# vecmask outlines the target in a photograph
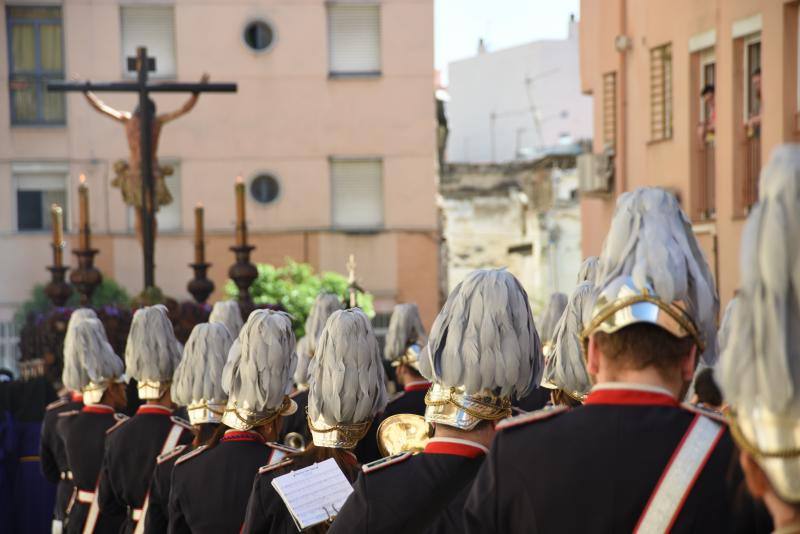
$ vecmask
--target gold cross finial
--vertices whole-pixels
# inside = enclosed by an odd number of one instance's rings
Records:
[[[356,279],[356,269],[357,265],[355,259],[355,255],[351,253],[346,264],[347,269],[349,274],[348,281],[351,284],[355,283]]]

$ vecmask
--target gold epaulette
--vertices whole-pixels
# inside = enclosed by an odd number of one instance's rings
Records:
[[[287,457],[280,461],[275,463],[265,465],[259,468],[258,472],[259,476],[279,468],[288,466],[294,463],[293,459]]]
[[[50,403],[46,406],[46,411],[49,411],[63,406],[67,404],[69,402],[65,399],[59,399]]]
[[[727,426],[728,422],[724,415],[721,412],[714,410],[701,406],[691,403],[685,402],[681,404],[682,408],[694,413],[705,416],[713,420],[724,424]]]
[[[368,474],[387,467],[401,463],[414,456],[411,452],[402,452],[400,453],[380,459],[369,463],[362,466],[362,471],[366,474]]]
[[[178,445],[172,450],[159,455],[157,458],[157,464],[163,463],[179,455],[185,451],[189,447],[186,445]]]
[[[570,410],[565,406],[554,406],[556,407],[547,408],[519,415],[501,420],[495,427],[497,431],[505,430],[511,428],[547,419]]]
[[[106,430],[106,435],[110,434],[121,427],[126,422],[129,420],[129,417],[123,414],[119,413],[114,413],[114,417],[117,421],[113,426]]]
[[[58,414],[58,417],[67,417],[76,415],[82,412],[79,411],[81,410],[70,410],[68,411],[62,412]]]
[[[193,429],[192,425],[189,422],[182,418],[174,415],[170,417],[171,421],[175,424],[181,426],[187,430],[188,430],[192,431]]]
[[[208,445],[203,445],[183,455],[178,458],[175,463],[176,466],[181,464],[192,458],[197,456],[208,449]]]

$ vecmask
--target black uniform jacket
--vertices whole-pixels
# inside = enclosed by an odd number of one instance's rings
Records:
[[[145,533],[156,534],[167,532],[169,520],[168,510],[172,471],[175,463],[181,455],[186,454],[191,451],[190,445],[178,445],[176,448],[157,457],[156,464],[151,480],[147,499],[148,503],[145,518]]]
[[[383,420],[391,416],[399,414],[412,414],[424,416],[425,410],[425,396],[431,384],[425,380],[405,385],[404,390],[393,397],[382,414],[374,420],[366,435],[358,444],[355,450],[357,457],[365,464],[381,459],[382,455],[378,449],[377,440],[377,430]]]
[[[65,412],[60,415],[57,427],[59,433],[62,437],[68,466],[73,475],[73,480],[77,490],[84,492],[87,496],[95,492],[100,474],[107,431],[123,420],[125,416],[116,414],[110,406],[96,404],[84,406],[80,411]],[[91,504],[90,499],[78,499],[76,495],[72,498],[64,528],[65,533],[82,533]],[[120,514],[100,513],[96,523],[95,533],[101,534],[118,532],[124,516]]]
[[[40,463],[43,476],[50,482],[57,485],[56,497],[53,517],[57,520],[64,520],[66,509],[74,487],[71,474],[68,469],[66,454],[62,437],[58,432],[57,425],[59,414],[69,411],[80,410],[83,406],[80,395],[62,398],[47,405],[46,410],[42,424],[40,446]]]
[[[193,439],[192,428],[189,423],[171,415],[172,411],[167,408],[156,405],[141,405],[134,416],[108,434],[98,497],[101,510],[116,514],[128,514],[123,532],[133,532],[140,516],[157,458],[161,454],[170,450],[178,444],[186,444]],[[176,443],[169,444],[170,436],[178,435]]]
[[[334,521],[329,533],[455,533],[463,533],[462,511],[469,489],[485,457],[486,448],[473,442],[440,438],[433,438],[422,453],[415,455],[406,453],[386,458],[365,466],[355,485],[353,492]]]
[[[254,432],[228,430],[216,446],[202,446],[176,460],[173,471],[169,507],[169,533],[220,534],[238,534],[243,524],[248,498],[252,488],[254,477],[262,465],[284,458],[286,454],[284,449],[273,443],[265,443],[262,437]]]
[[[274,489],[271,483],[274,478],[308,466],[311,463],[301,456],[297,458],[288,457],[280,461],[266,465],[260,468],[254,481],[247,508],[244,523],[242,527],[242,534],[268,533],[273,534],[296,534],[298,530],[284,502]],[[351,461],[348,465],[339,464],[340,468],[352,484],[355,480],[359,469],[359,465],[355,455],[349,454],[344,457]]]
[[[294,392],[290,397],[297,403],[297,409],[294,414],[281,418],[281,430],[278,441],[284,444],[286,435],[293,432],[299,434],[303,437],[306,444],[311,443],[311,437],[307,422],[307,418],[306,410],[308,402],[308,390]]]
[[[570,410],[552,410],[523,415],[500,424],[491,450],[472,487],[465,509],[466,533],[633,532],[665,469],[690,425],[700,414],[682,406],[663,389],[619,384],[602,384],[595,387],[583,406]],[[725,427],[674,521],[671,532],[730,532],[732,489],[726,475],[735,449],[728,431]]]

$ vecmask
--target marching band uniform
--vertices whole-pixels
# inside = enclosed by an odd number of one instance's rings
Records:
[[[279,463],[262,467],[253,483],[242,532],[247,533],[293,534],[298,531],[286,506],[271,484],[275,477],[332,457],[351,483],[356,479],[359,465],[357,458],[351,451],[364,436],[372,420],[386,405],[385,377],[377,342],[368,319],[360,309],[351,309],[333,312],[319,341],[309,392],[308,424],[314,444],[304,452],[295,454]],[[338,412],[331,406],[339,402]]]
[[[56,498],[54,512],[54,532],[60,532],[61,524],[65,516],[67,506],[74,487],[72,479],[72,474],[69,470],[62,436],[58,433],[57,424],[61,413],[79,410],[83,407],[82,397],[79,393],[73,392],[62,398],[47,405],[42,425],[40,445],[40,462],[42,473],[49,482],[57,485]]]
[[[142,520],[150,481],[158,456],[173,449],[176,445],[189,443],[193,436],[189,423],[173,415],[172,408],[151,403],[140,406],[134,416],[116,427],[107,436],[103,467],[98,488],[98,499],[101,511],[114,514],[126,514],[127,518],[122,532],[143,532],[144,526]],[[146,401],[163,400],[168,395],[173,373],[181,357],[180,346],[175,336],[164,305],[140,308],[134,315],[126,347],[126,367],[130,375],[136,379],[139,397]]]
[[[288,313],[256,309],[249,317],[228,357],[222,376],[223,390],[229,395],[222,419],[223,425],[228,428],[217,444],[201,446],[176,460],[173,472],[169,508],[169,533],[239,533],[253,479],[261,465],[281,460],[287,453],[286,448],[265,441],[264,434],[276,432],[280,417],[294,413],[297,405],[287,396],[295,363],[295,339]]]
[[[512,275],[502,270],[475,271],[453,290],[434,324],[427,346],[419,361],[420,372],[433,383],[425,398],[425,421],[435,427],[436,433],[420,454],[402,453],[365,465],[352,493],[332,525],[331,533],[367,532],[438,533],[463,533],[462,510],[470,487],[488,451],[485,446],[469,439],[471,431],[479,431],[478,426],[491,424],[512,414],[510,397],[516,393],[524,394],[540,381],[543,365],[541,347],[524,289]],[[457,429],[464,438],[440,437],[439,430]]]
[[[222,388],[222,371],[233,340],[229,328],[222,323],[211,322],[195,325],[184,348],[183,357],[175,372],[171,388],[172,396],[175,403],[181,406],[186,406],[190,422],[197,431],[197,435],[208,434],[220,424],[227,400],[227,395]],[[166,532],[169,524],[169,501],[172,471],[175,463],[181,455],[191,452],[190,445],[178,445],[177,447],[158,456],[148,492],[147,507],[144,517],[146,533],[158,534]]]
[[[730,322],[730,331],[715,375],[730,407],[727,413],[733,437],[742,453],[740,459],[749,486],[766,505],[774,519],[775,532],[800,532],[800,449],[797,444],[800,433],[800,282],[800,253],[797,246],[800,229],[800,181],[800,151],[795,144],[776,148],[761,174],[759,186],[759,202],[753,207],[742,233],[740,264],[742,279]]]
[[[117,514],[100,512],[96,496],[98,482],[107,432],[126,418],[122,414],[115,414],[113,407],[100,403],[106,391],[113,383],[121,380],[124,368],[122,361],[114,352],[107,340],[102,323],[96,319],[85,319],[72,324],[69,330],[72,347],[64,352],[64,366],[63,381],[66,387],[83,393],[84,406],[80,409],[61,413],[58,418],[57,433],[62,436],[67,463],[75,487],[69,503],[63,531],[70,533],[93,532],[102,534],[118,532],[124,516]]]
[[[718,415],[680,404],[671,391],[642,384],[605,382],[593,386],[582,407],[569,410],[564,407],[522,415],[500,423],[491,451],[476,479],[464,509],[467,533],[551,531],[578,532],[730,532],[732,491],[725,477],[734,451],[725,423]],[[716,356],[716,320],[718,301],[712,277],[687,220],[674,196],[661,189],[644,188],[621,195],[601,257],[600,289],[594,304],[591,319],[581,335],[585,339],[601,331],[608,335],[635,324],[662,329],[677,339],[690,339],[709,365]],[[565,485],[583,490],[569,492],[571,508],[580,513],[564,513]]]

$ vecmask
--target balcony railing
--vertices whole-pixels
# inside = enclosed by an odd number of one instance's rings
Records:
[[[745,212],[748,212],[751,206],[757,202],[758,198],[758,183],[761,166],[761,143],[760,136],[757,132],[745,138],[744,145],[744,174],[742,194],[742,205]]]
[[[715,218],[716,210],[715,185],[715,147],[714,140],[712,139],[704,142],[699,154],[700,164],[699,169],[698,208],[697,212],[701,220],[709,220]]]

